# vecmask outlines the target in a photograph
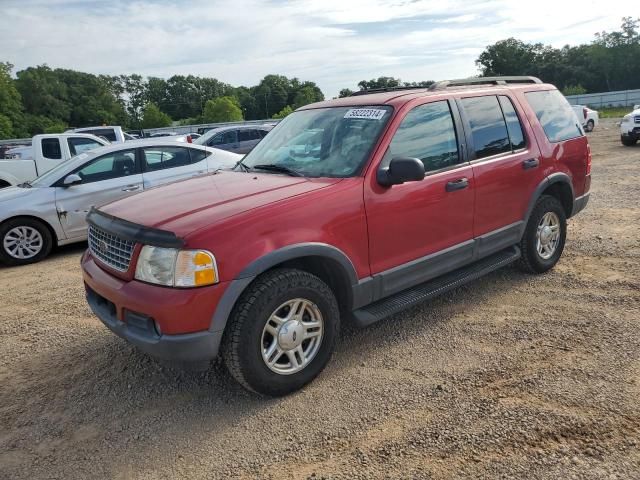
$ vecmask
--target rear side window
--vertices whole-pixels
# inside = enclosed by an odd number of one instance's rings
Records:
[[[192,162],[189,153],[189,149],[180,147],[150,147],[144,149],[145,171],[154,171],[185,166]]]
[[[81,137],[71,137],[67,140],[71,155],[74,156],[81,153],[95,148],[102,147],[103,145],[89,138]]]
[[[258,131],[253,129],[244,129],[238,131],[238,139],[240,142],[245,141],[259,140],[260,138]]]
[[[59,139],[55,138],[46,138],[42,140],[42,153],[45,158],[52,159],[62,159],[62,154]]]
[[[211,146],[221,145],[236,144],[236,130],[230,130],[218,134],[214,136],[212,140],[209,144]]]
[[[418,106],[414,108],[405,116],[393,137],[389,148],[392,157],[408,157],[420,159],[423,163],[426,171],[433,171],[457,164],[459,160],[455,128],[448,102],[444,101],[439,101]]]
[[[189,149],[191,158],[191,163],[196,163],[201,161],[208,157],[211,152],[208,152],[204,150],[201,150],[193,148]]]
[[[500,105],[496,96],[484,96],[478,97],[465,98],[461,100],[467,118],[470,124],[474,149],[476,153],[476,158],[479,159],[511,151],[511,146],[507,129]]]
[[[525,148],[526,144],[524,137],[522,126],[512,103],[510,99],[506,96],[499,96],[500,105],[501,105],[506,123],[511,144],[513,150]]]
[[[557,90],[526,92],[525,95],[529,103],[533,109],[546,135],[550,142],[558,142],[582,136],[582,130],[570,105],[564,96]]]

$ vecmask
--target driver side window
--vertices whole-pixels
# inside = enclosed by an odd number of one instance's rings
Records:
[[[408,112],[398,128],[391,142],[389,151],[392,157],[407,157],[416,158],[422,161],[426,172],[437,170],[459,163],[459,158],[455,127],[449,106],[447,101],[440,101],[417,106]]]
[[[123,177],[137,173],[135,158],[135,150],[124,150],[105,155],[92,160],[74,172],[81,177],[83,184]]]

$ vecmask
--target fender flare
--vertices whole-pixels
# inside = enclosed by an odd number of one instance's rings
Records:
[[[536,188],[529,201],[529,202],[524,220],[523,229],[523,234],[537,200],[541,197],[543,192],[550,186],[557,183],[564,183],[568,185],[571,191],[572,198],[575,202],[575,194],[571,180],[571,178],[565,173],[557,172],[550,175],[541,181]]]
[[[242,293],[257,276],[275,266],[287,261],[310,256],[327,258],[336,262],[340,265],[349,282],[353,289],[358,283],[358,277],[355,268],[347,255],[339,249],[331,245],[322,243],[309,242],[291,245],[272,251],[253,261],[242,270],[235,279],[231,281],[217,305],[210,324],[209,331],[216,332],[223,331],[232,310]]]
[[[1,172],[0,173],[0,182],[5,182],[9,183],[10,186],[14,186],[18,183],[16,178],[5,173]]]

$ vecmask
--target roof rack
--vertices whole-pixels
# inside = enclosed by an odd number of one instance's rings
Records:
[[[425,90],[429,88],[424,86],[398,86],[396,87],[385,87],[369,89],[354,92],[349,96],[358,96],[371,94],[406,90],[417,89],[421,89]]]
[[[519,84],[526,84],[530,83],[541,84],[542,82],[539,78],[531,76],[497,76],[495,77],[475,77],[463,79],[450,80],[442,81],[435,83],[429,87],[430,91],[445,89],[449,87],[460,86],[485,85],[486,84],[496,85]]]

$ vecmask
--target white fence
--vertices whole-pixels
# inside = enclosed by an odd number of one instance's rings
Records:
[[[634,105],[640,104],[640,89],[635,90],[617,91],[598,93],[575,95],[570,95],[566,97],[570,104],[577,105],[587,105],[593,108],[612,107],[630,107]]]

